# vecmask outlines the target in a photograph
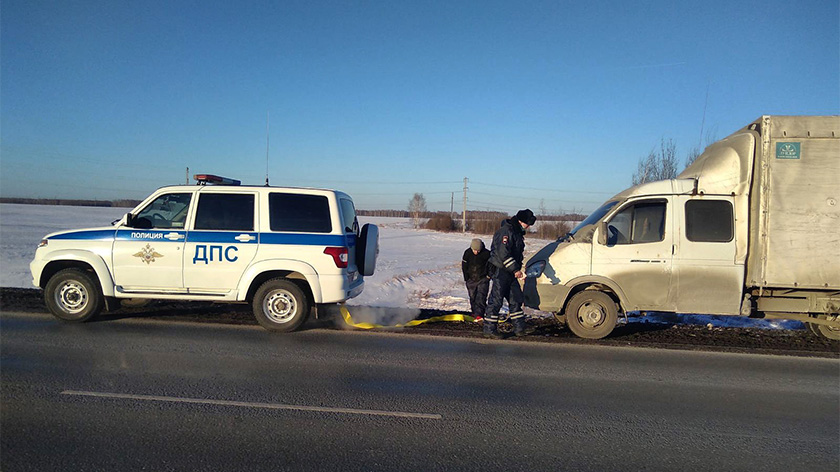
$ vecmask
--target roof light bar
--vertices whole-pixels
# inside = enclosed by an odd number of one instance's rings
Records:
[[[219,176],[210,174],[195,174],[194,178],[197,182],[198,185],[205,185],[209,184],[216,185],[222,185],[239,186],[241,183],[241,181],[224,177]]]

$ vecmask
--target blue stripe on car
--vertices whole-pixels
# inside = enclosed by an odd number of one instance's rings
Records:
[[[199,230],[195,231],[190,231],[187,235],[187,242],[216,243],[247,244],[257,244],[260,234],[253,232],[232,232],[210,231],[204,231]],[[235,238],[243,234],[249,235],[254,238],[252,241],[240,241]]]
[[[61,240],[113,240],[115,231],[113,230],[95,230],[93,231],[81,231],[65,233],[52,236],[48,239]]]
[[[186,242],[184,241],[203,243],[242,243],[234,238],[242,234],[248,234],[256,238],[252,243],[279,245],[345,246],[354,247],[357,239],[355,235],[272,233],[205,231],[147,230],[94,230],[65,233],[53,236],[49,239],[64,240],[106,240],[137,241]],[[172,241],[164,236],[175,233],[186,237],[179,240]]]
[[[187,234],[186,231],[166,230],[119,230],[116,235],[116,239],[122,241],[154,241],[183,242],[183,237]],[[182,236],[181,240],[171,240],[165,237],[165,236],[171,233],[175,233]]]
[[[301,234],[279,233],[260,233],[260,244],[312,245],[319,246],[344,246],[348,245],[348,239],[343,235],[315,234]]]

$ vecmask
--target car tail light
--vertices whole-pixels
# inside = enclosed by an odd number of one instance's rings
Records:
[[[329,255],[333,257],[334,262],[338,268],[347,268],[349,259],[348,251],[348,247],[328,247],[324,249],[324,253]]]

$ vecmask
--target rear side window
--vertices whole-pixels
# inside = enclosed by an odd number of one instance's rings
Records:
[[[273,231],[298,232],[327,233],[332,232],[328,197],[321,195],[310,195],[279,193],[270,193],[269,198],[270,228]]]
[[[689,241],[698,242],[727,242],[732,241],[734,234],[734,219],[733,208],[730,202],[719,200],[692,200],[687,202],[685,207],[686,229],[686,236]]]
[[[359,234],[359,225],[357,220],[354,206],[352,201],[347,199],[341,199],[340,201],[342,212],[342,220],[344,227],[344,233],[350,233]]]
[[[195,221],[195,229],[202,230],[254,231],[254,206],[255,198],[253,194],[209,194],[200,194]]]

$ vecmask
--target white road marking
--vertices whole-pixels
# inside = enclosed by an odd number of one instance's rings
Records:
[[[213,405],[282,410],[290,410],[348,414],[383,416],[441,420],[442,416],[438,414],[418,413],[392,411],[322,407],[267,403],[188,398],[161,396],[127,394],[100,392],[65,390],[60,393],[63,395],[82,396],[104,398],[149,401]]]

